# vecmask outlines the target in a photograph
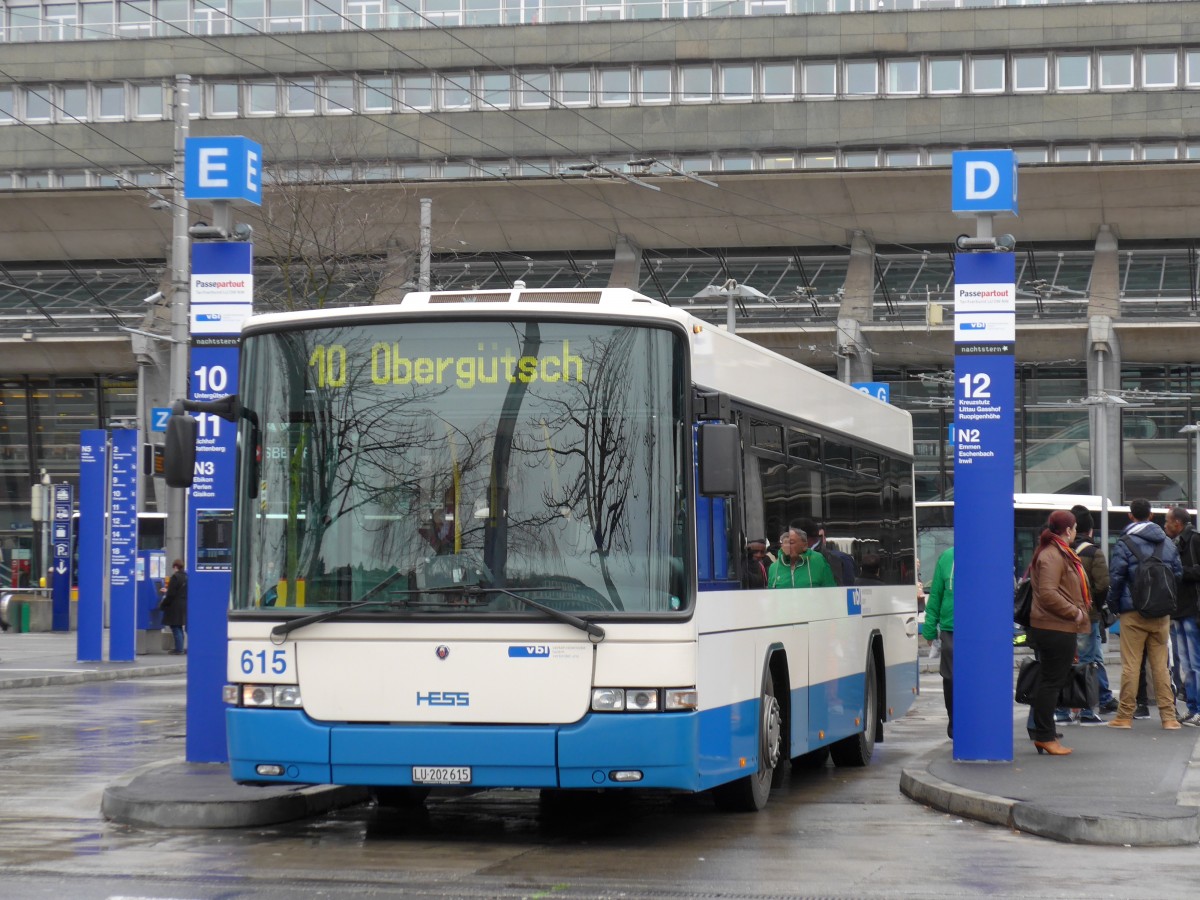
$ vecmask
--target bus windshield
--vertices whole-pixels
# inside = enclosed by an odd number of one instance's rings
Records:
[[[242,423],[232,608],[306,613],[345,606],[368,594],[385,602],[365,604],[356,616],[525,613],[531,608],[503,592],[517,593],[567,612],[647,613],[676,611],[685,605],[686,475],[683,338],[662,328],[592,323],[460,320],[452,322],[364,322],[248,335],[244,341],[241,402],[253,415]]]

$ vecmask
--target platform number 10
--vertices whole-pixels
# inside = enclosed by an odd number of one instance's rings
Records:
[[[990,386],[991,380],[989,375],[985,373],[967,373],[957,380],[963,387],[963,395],[965,399],[990,399]]]

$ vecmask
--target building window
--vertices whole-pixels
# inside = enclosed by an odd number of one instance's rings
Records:
[[[353,113],[354,107],[355,84],[353,78],[325,78],[323,84],[323,113],[334,115]]]
[[[1061,163],[1089,162],[1091,158],[1090,146],[1076,146],[1074,147],[1060,147],[1055,149],[1055,161]]]
[[[177,36],[191,33],[190,24],[188,20],[188,0],[157,0],[156,17],[154,24],[155,34],[159,36]]]
[[[877,167],[878,163],[878,152],[873,151],[843,151],[843,166],[846,168],[870,168]]]
[[[793,153],[785,153],[770,152],[761,154],[761,168],[765,170],[788,170],[796,168],[796,155]]]
[[[114,19],[112,3],[107,0],[100,2],[84,2],[80,4],[81,16],[81,23],[80,36],[84,39],[104,39],[112,36]],[[30,36],[26,40],[36,40],[36,31]],[[20,40],[15,33],[11,36],[13,40]]]
[[[920,165],[920,152],[916,150],[907,150],[905,151],[889,151],[885,154],[886,166],[891,167],[915,167]]]
[[[471,108],[471,76],[469,72],[460,72],[441,75],[441,85],[440,108],[444,110],[462,110]]]
[[[754,72],[752,66],[744,65],[722,65],[720,71],[721,82],[720,87],[722,101],[745,101],[752,100],[754,96]]]
[[[694,102],[708,102],[712,100],[713,84],[713,75],[711,66],[685,66],[680,69],[681,89],[681,99],[683,103]]]
[[[304,0],[269,0],[269,12],[266,31],[276,33],[284,33],[297,32],[305,30],[304,8]]]
[[[789,100],[795,98],[795,66],[791,64],[773,64],[762,65],[762,96],[764,100]]]
[[[1175,160],[1178,156],[1178,147],[1173,143],[1169,144],[1144,145],[1142,149],[1142,158],[1147,161],[1158,160]]]
[[[1132,145],[1113,145],[1099,147],[1098,160],[1102,162],[1126,162],[1134,160],[1134,149]]]
[[[1018,148],[1015,152],[1016,157],[1019,164],[1035,164],[1046,163],[1048,160],[1048,151],[1044,148]]]
[[[95,86],[95,104],[94,109],[97,118],[107,120],[123,120],[126,116],[125,85],[119,84],[99,84]]]
[[[207,84],[208,104],[208,116],[213,117],[236,117],[238,113],[238,84],[230,82]]]
[[[150,13],[150,0],[118,0],[118,22],[117,37],[122,38],[138,38],[151,36],[153,32]]]
[[[44,17],[41,31],[42,39],[50,41],[65,41],[78,39],[78,32],[77,25],[78,19],[75,3],[47,3],[44,7]]]
[[[825,151],[821,152],[806,153],[801,156],[801,167],[804,169],[830,169],[835,168],[837,164],[836,153],[833,151]]]
[[[945,59],[930,59],[928,66],[929,92],[935,94],[954,94],[961,93],[963,84],[963,67],[961,59],[953,58]]]
[[[294,115],[312,115],[316,109],[316,89],[314,79],[292,79],[286,83],[285,94],[287,106],[286,113]]]
[[[1186,84],[1190,87],[1195,87],[1200,86],[1200,51],[1188,51],[1186,54]]]
[[[921,88],[920,81],[920,61],[913,59],[901,59],[899,60],[887,60],[886,65],[887,91],[888,95],[907,95],[918,94]]]
[[[265,0],[230,0],[231,6],[231,33],[254,33],[265,30]],[[203,7],[204,3],[196,3],[196,7]]]
[[[930,150],[928,153],[928,165],[937,167],[952,166],[952,156],[954,151],[950,150]]]
[[[876,95],[878,91],[878,66],[876,62],[872,61],[851,61],[844,63],[843,70],[845,82],[845,94],[849,96],[859,96]]]
[[[512,78],[507,72],[500,73],[488,73],[480,76],[481,101],[483,109],[509,109],[512,105]]]
[[[165,99],[162,83],[138,85],[134,87],[135,97],[135,116],[139,119],[164,119],[165,111],[164,105]]]
[[[559,73],[559,101],[565,106],[581,107],[589,105],[591,100],[591,73],[589,69],[563,71]]]
[[[87,84],[65,85],[58,88],[58,94],[57,103],[59,108],[56,112],[56,118],[61,122],[84,121],[88,120],[88,96],[89,92]]]
[[[230,20],[226,0],[205,0],[204,4],[196,4],[193,13],[193,32],[198,35],[218,35],[230,33]]]
[[[750,171],[754,169],[754,164],[753,157],[749,155],[743,155],[739,156],[726,156],[721,158],[720,163],[721,170],[726,172],[741,171]]]
[[[246,110],[248,115],[255,116],[271,116],[276,114],[277,108],[277,93],[275,81],[268,82],[253,82],[246,85],[247,95],[247,103]]]
[[[600,103],[608,105],[630,105],[632,94],[632,75],[631,70],[627,69],[603,69],[599,73]]]
[[[402,102],[405,110],[430,110],[432,106],[432,76],[405,76],[402,81]]]
[[[12,87],[4,86],[0,88],[0,122],[9,123],[15,121],[14,98],[14,91]]]
[[[971,59],[971,93],[999,93],[1004,91],[1006,87],[1005,76],[1005,61],[1003,57],[976,57]]]
[[[1128,89],[1133,87],[1133,54],[1128,52],[1100,53],[1099,58],[1099,85],[1102,90],[1109,90]]]
[[[816,62],[803,64],[803,81],[802,86],[803,94],[807,97],[832,97],[836,95],[836,79],[837,67],[835,62]]]
[[[1143,88],[1174,88],[1178,85],[1177,56],[1176,52],[1148,52],[1142,54],[1142,74]]]
[[[50,100],[51,90],[50,85],[35,85],[26,87],[23,91],[23,107],[21,119],[25,122],[48,122],[51,118],[52,105]]]
[[[671,76],[671,69],[666,67],[643,68],[640,73],[640,82],[641,86],[640,103],[645,104],[662,104],[671,102],[672,81]]]
[[[1039,91],[1044,91],[1048,90],[1047,73],[1047,57],[1043,55],[1027,55],[1013,57],[1013,90],[1018,92]]]
[[[1080,54],[1058,55],[1055,60],[1056,72],[1056,86],[1059,91],[1082,91],[1091,89],[1091,61],[1090,56]]]
[[[363,110],[367,112],[391,112],[393,108],[393,95],[394,87],[390,76],[371,76],[363,79]]]
[[[528,72],[521,75],[520,98],[520,106],[524,108],[544,108],[549,106],[551,86],[550,81],[550,72]]]

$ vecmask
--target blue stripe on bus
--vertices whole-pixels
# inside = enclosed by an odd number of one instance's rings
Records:
[[[411,785],[411,765],[472,766],[473,784],[480,787],[663,788],[691,791],[705,790],[758,768],[758,698],[696,713],[588,714],[578,723],[563,726],[479,725],[329,725],[313,721],[301,710],[227,709],[231,774],[235,780],[378,785]],[[791,755],[799,755],[860,731],[864,680],[862,673],[792,691]],[[916,665],[908,662],[888,668],[888,705],[898,717],[912,704]],[[643,781],[616,784],[607,775],[616,768],[641,770]],[[286,775],[265,779],[254,771],[261,762],[284,765]]]

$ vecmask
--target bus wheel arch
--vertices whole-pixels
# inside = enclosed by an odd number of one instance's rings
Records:
[[[784,754],[785,722],[779,697],[781,690],[787,692],[786,659],[781,646],[776,645],[769,650],[762,672],[757,721],[757,750],[758,764],[755,772],[713,788],[713,798],[718,808],[729,811],[758,811],[765,807],[772,787],[779,778]],[[783,670],[783,683],[775,681],[781,666]]]
[[[864,693],[862,731],[837,741],[830,746],[830,754],[835,765],[841,767],[862,767],[868,765],[872,757],[875,743],[882,739],[882,698],[886,696],[882,675],[885,670],[883,664],[882,639],[877,632],[872,634],[867,650],[864,674]]]

